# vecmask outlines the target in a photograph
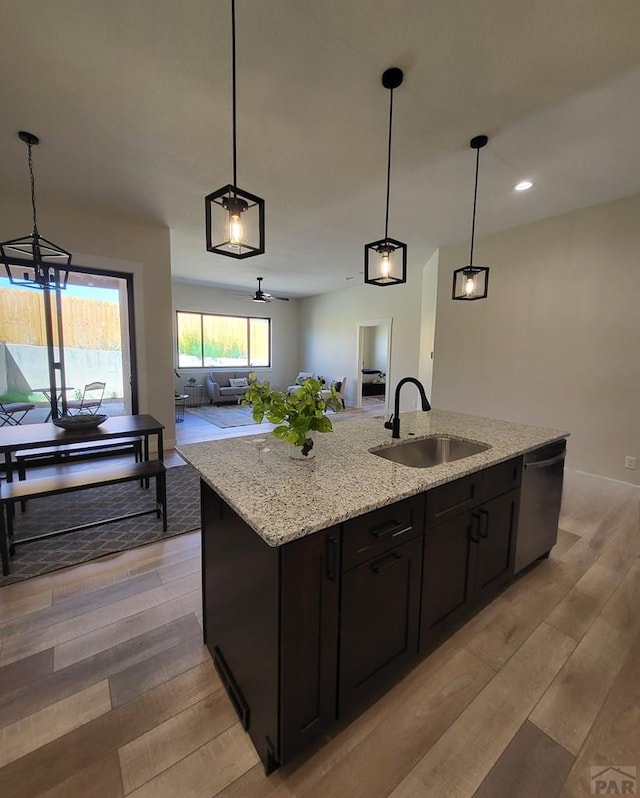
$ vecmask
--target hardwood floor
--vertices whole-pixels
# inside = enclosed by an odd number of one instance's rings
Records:
[[[568,471],[559,541],[551,556],[524,575],[424,661],[370,709],[305,756],[267,778],[247,735],[243,731],[202,643],[198,532],[184,535],[0,589],[0,795],[4,798],[119,798],[126,795],[138,798],[402,798],[551,798],[590,795],[591,767],[640,767],[640,488]]]

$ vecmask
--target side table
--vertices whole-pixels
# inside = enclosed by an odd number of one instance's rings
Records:
[[[184,421],[184,417],[185,407],[189,398],[187,394],[181,395],[175,395],[175,422],[180,423]]]
[[[184,392],[188,398],[187,399],[187,407],[198,407],[202,405],[202,397],[203,385],[185,384],[184,387]]]

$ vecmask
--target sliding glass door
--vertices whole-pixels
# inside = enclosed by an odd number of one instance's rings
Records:
[[[28,414],[23,423],[44,421],[51,413],[59,415],[65,412],[67,400],[81,398],[86,384],[94,382],[105,382],[102,412],[112,415],[133,414],[138,413],[133,307],[133,275],[118,273],[72,266],[66,289],[59,293],[12,285],[6,277],[0,278],[0,401],[32,401],[37,407]]]

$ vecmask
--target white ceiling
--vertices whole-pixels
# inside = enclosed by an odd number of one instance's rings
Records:
[[[174,277],[254,289],[256,275],[265,276],[264,290],[298,297],[345,287],[344,277],[361,278],[364,243],[383,237],[389,93],[380,86],[381,71],[394,64],[405,70],[405,82],[395,93],[390,235],[408,242],[410,264],[420,267],[437,246],[469,236],[475,157],[467,141],[482,132],[491,138],[480,159],[478,230],[479,234],[640,192],[640,2],[632,0],[237,0],[238,96],[238,185],[266,199],[267,254],[239,262],[204,251],[203,197],[231,180],[230,0],[3,0],[0,11],[3,40],[0,50],[0,184],[6,192],[27,194],[26,148],[15,135],[20,128],[34,132],[43,142],[34,153],[38,196],[129,214],[170,226]],[[523,176],[535,181],[533,190],[518,195],[511,188]],[[46,235],[46,215],[41,214],[40,229]]]

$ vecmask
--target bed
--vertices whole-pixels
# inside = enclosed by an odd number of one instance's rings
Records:
[[[362,369],[362,396],[384,396],[386,389],[386,376],[382,371],[375,369]]]

